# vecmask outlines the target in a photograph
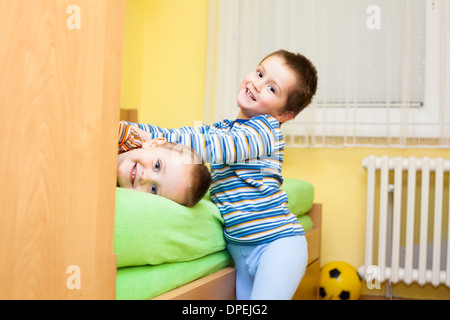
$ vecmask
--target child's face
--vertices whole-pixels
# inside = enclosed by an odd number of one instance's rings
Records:
[[[167,198],[181,204],[184,204],[190,179],[192,167],[189,163],[190,158],[171,149],[157,146],[166,142],[161,141],[155,142],[150,141],[146,142],[142,148],[129,151],[118,155],[117,172],[117,183],[121,187],[154,194]]]
[[[291,88],[296,84],[297,80],[295,74],[285,65],[284,60],[280,57],[275,55],[266,59],[253,71],[244,78],[240,86],[237,99],[237,102],[240,108],[240,112],[237,118],[244,119],[249,119],[257,115],[262,115],[266,114],[271,115],[281,122],[287,121],[293,118],[293,112],[282,113],[282,110],[286,104]]]

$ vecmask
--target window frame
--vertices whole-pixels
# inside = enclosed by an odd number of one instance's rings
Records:
[[[425,9],[425,49],[424,72],[424,101],[422,106],[408,108],[408,113],[406,117],[404,108],[382,106],[374,107],[361,107],[354,103],[346,107],[334,106],[321,107],[317,104],[312,108],[307,108],[288,126],[296,126],[295,132],[299,135],[308,134],[312,126],[304,126],[314,120],[314,135],[329,136],[347,136],[350,129],[353,136],[368,137],[405,136],[405,131],[408,138],[440,138],[439,122],[440,70],[440,28],[439,1],[433,0],[426,0]]]

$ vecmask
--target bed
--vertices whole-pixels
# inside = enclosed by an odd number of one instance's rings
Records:
[[[217,208],[207,194],[194,208],[184,207],[164,198],[149,194],[121,188],[116,188],[116,197],[114,252],[117,256],[116,299],[121,300],[168,299],[193,299],[230,300],[235,299],[235,271],[223,237],[223,220]],[[309,182],[296,179],[285,179],[282,187],[288,195],[290,209],[298,218],[305,230],[308,243],[308,267],[304,277],[293,299],[317,299],[320,264],[320,243],[321,205],[313,203],[314,197],[314,188]]]

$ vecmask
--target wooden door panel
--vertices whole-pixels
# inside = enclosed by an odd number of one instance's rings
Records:
[[[113,254],[113,241],[117,122],[119,118],[121,54],[125,0],[94,0],[74,1],[52,0],[0,0],[0,124],[3,140],[0,156],[0,299],[113,299],[115,295],[115,258]],[[80,28],[69,28],[77,18]],[[78,13],[70,8],[73,4]]]

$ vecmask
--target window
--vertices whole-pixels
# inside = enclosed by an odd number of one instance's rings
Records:
[[[448,20],[450,8],[448,1],[436,0],[233,0],[220,1],[210,1],[209,54],[205,105],[206,121],[235,117],[237,113],[235,98],[241,79],[257,65],[264,56],[281,48],[304,54],[312,60],[319,72],[319,88],[313,103],[294,120],[284,124],[282,128],[291,144],[296,145],[329,144],[359,145],[366,144],[368,138],[377,139],[388,145],[435,144],[448,147],[449,141],[449,57],[448,41],[450,30]]]

